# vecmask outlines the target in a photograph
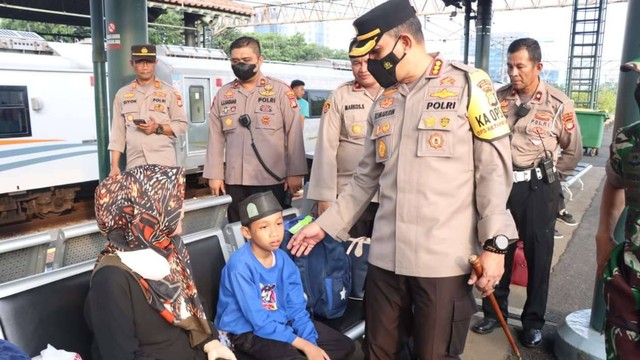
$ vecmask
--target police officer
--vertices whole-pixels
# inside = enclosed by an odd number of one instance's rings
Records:
[[[307,172],[307,168],[303,141],[302,124],[295,95],[285,83],[262,74],[260,68],[264,60],[258,40],[250,37],[239,37],[230,46],[232,70],[237,78],[220,89],[213,101],[210,116],[210,130],[203,176],[208,179],[212,193],[217,196],[223,193],[229,194],[233,199],[227,213],[229,222],[240,221],[237,204],[251,194],[271,190],[284,208],[291,207],[288,199],[302,187],[302,178]]]
[[[379,188],[380,201],[372,236],[366,285],[366,335],[371,359],[395,359],[409,331],[414,338],[414,357],[425,359],[458,359],[463,351],[471,316],[476,311],[471,284],[475,284],[485,295],[490,294],[504,271],[504,254],[510,240],[517,236],[513,219],[507,210],[506,203],[512,183],[512,173],[508,123],[501,111],[491,82],[486,73],[463,64],[448,62],[437,53],[427,54],[420,23],[414,10],[407,0],[389,0],[354,21],[358,41],[350,53],[351,57],[368,56],[367,69],[385,91],[374,103],[369,114],[363,157],[354,176],[335,202],[317,220],[300,231],[289,244],[295,255],[307,253],[328,233],[340,239],[346,239],[350,228]],[[479,279],[472,274],[467,259],[483,246],[479,259],[485,271]]]
[[[602,194],[599,227],[596,235],[597,255],[597,276],[603,276],[606,317],[604,334],[607,359],[636,359],[640,353],[640,312],[640,299],[637,295],[640,291],[640,270],[638,266],[640,255],[640,190],[639,162],[640,156],[640,122],[634,122],[619,129],[611,145],[610,157],[606,169],[607,176]],[[614,229],[626,204],[627,208],[624,241],[617,245],[614,236]],[[640,57],[621,66],[623,72],[633,71],[636,76],[640,71]],[[640,82],[637,82],[634,95],[635,100],[640,109]]]
[[[123,87],[116,93],[113,106],[111,136],[108,148],[111,152],[111,168],[109,177],[120,173],[119,163],[121,155],[126,149],[126,169],[145,164],[156,164],[168,166],[177,166],[176,154],[174,146],[175,138],[186,133],[188,126],[187,119],[181,94],[175,88],[155,77],[155,69],[157,62],[155,45],[132,45],[130,63],[136,74],[136,80]]]
[[[344,189],[355,172],[359,161],[362,156],[367,128],[367,117],[374,100],[381,94],[382,89],[367,69],[367,57],[363,56],[350,59],[354,80],[346,82],[333,91],[323,106],[322,115],[314,155],[314,162],[307,192],[307,198],[318,201],[318,215],[322,214],[335,200],[340,192]],[[350,233],[352,237],[371,236],[374,216],[378,206],[376,195]],[[356,43],[355,38],[350,45],[350,51]]]
[[[512,132],[511,148],[513,167],[513,188],[509,197],[508,205],[518,229],[519,237],[524,243],[524,252],[528,267],[527,299],[521,317],[523,328],[521,343],[529,348],[537,346],[542,342],[541,329],[545,322],[544,318],[549,287],[550,268],[553,254],[555,221],[560,191],[560,177],[571,173],[581,158],[582,152],[582,141],[572,101],[559,90],[540,80],[539,76],[542,69],[541,50],[537,40],[524,38],[513,41],[508,48],[507,68],[511,83],[497,91],[502,111],[507,118]],[[495,292],[495,296],[506,319],[513,257],[516,249],[515,245],[509,248],[505,263],[505,272]],[[491,332],[498,324],[494,310],[488,300],[483,299],[484,319],[471,329],[477,333],[484,334]]]

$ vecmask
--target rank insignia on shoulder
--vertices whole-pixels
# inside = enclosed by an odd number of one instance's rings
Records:
[[[440,59],[434,59],[430,70],[429,72],[429,76],[435,76],[440,74],[443,61]]]
[[[259,86],[265,86],[266,82],[267,81],[263,78],[261,78],[259,82]]]
[[[161,86],[161,84],[159,80],[155,80],[154,83],[154,88],[160,88]]]

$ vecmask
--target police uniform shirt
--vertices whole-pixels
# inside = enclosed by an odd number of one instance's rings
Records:
[[[307,174],[302,128],[296,97],[287,85],[278,80],[260,74],[255,88],[250,91],[244,90],[238,80],[224,85],[218,92],[213,102],[210,117],[210,130],[203,176],[208,179],[222,179],[226,184],[260,186],[279,184],[261,165],[251,146],[251,135],[266,166],[279,177],[300,176]],[[246,113],[251,119],[251,131],[239,123],[239,117]]]
[[[369,258],[371,264],[400,275],[424,277],[447,277],[469,274],[471,270],[467,260],[470,255],[479,253],[479,244],[501,233],[512,239],[518,238],[513,219],[506,206],[512,183],[512,173],[508,126],[499,106],[491,81],[484,72],[459,64],[454,65],[433,55],[434,59],[424,75],[410,85],[402,84],[386,89],[375,102],[368,117],[368,126],[363,157],[353,178],[336,201],[316,222],[333,237],[348,239],[348,230],[368,204],[366,200],[379,188],[380,204],[375,220]]]
[[[531,108],[527,115],[518,120],[517,111],[522,102],[510,83],[497,91],[503,113],[507,116],[512,133],[511,149],[514,167],[524,169],[531,168],[537,166],[543,157],[546,149],[549,156],[553,156],[558,172],[569,176],[582,157],[582,140],[572,100],[559,90],[541,81],[528,104]]]
[[[360,85],[354,81],[348,81],[334,90],[324,104],[314,154],[314,159],[307,194],[308,198],[319,201],[335,201],[336,197],[345,187],[355,172],[359,161],[362,157],[367,127],[367,116],[374,101],[381,91],[373,97]]]
[[[180,136],[186,133],[188,126],[187,119],[182,98],[179,92],[171,86],[164,82],[157,79],[149,86],[140,86],[136,80],[130,84],[121,88],[116,94],[113,107],[111,135],[108,149],[124,153],[126,147],[126,169],[145,164],[156,164],[168,166],[176,166],[176,152],[174,146],[174,137],[165,135],[151,134],[147,135],[134,124],[133,119],[143,119],[148,121],[152,115],[157,123],[171,128],[175,136]]]

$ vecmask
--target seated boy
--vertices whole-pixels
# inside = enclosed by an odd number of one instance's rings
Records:
[[[226,335],[233,348],[260,360],[305,359],[329,359],[336,360],[345,359],[353,353],[355,347],[352,340],[335,330],[321,323],[312,321],[306,309],[306,303],[299,270],[285,251],[278,249],[284,237],[284,224],[281,205],[270,191],[252,195],[239,203],[239,211],[243,236],[249,240],[231,256],[222,273],[219,298],[215,323],[222,336]]]

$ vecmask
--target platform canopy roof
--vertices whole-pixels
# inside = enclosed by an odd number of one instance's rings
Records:
[[[1,0],[0,5],[0,18],[5,18],[38,22],[45,22],[79,26],[90,26],[90,0]],[[248,23],[254,12],[253,7],[228,0],[148,0],[148,21],[152,22],[169,8],[179,9],[187,13],[213,17],[222,17],[226,19],[225,23]],[[111,0],[115,1],[128,1],[126,0]]]

